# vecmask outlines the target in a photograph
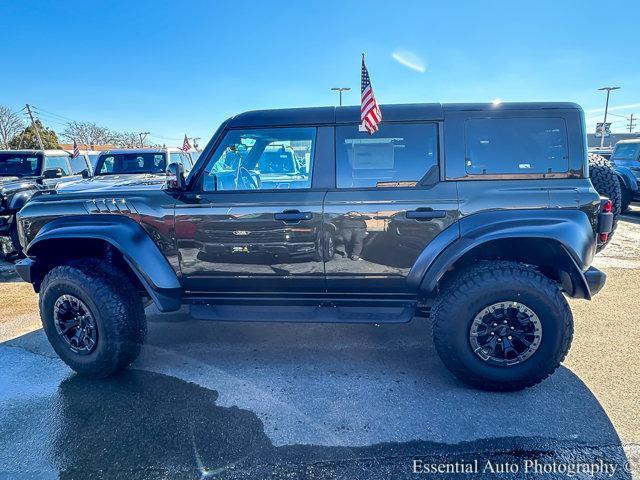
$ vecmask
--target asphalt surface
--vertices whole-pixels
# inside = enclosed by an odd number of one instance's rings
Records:
[[[637,310],[640,260],[640,210],[636,210],[622,221],[613,243],[595,262],[610,277],[604,290],[592,302],[571,301],[577,328],[572,349],[563,367],[540,385],[520,392],[501,394],[470,390],[449,374],[432,348],[428,320],[419,317],[404,325],[342,325],[214,323],[193,321],[184,315],[162,315],[149,311],[149,337],[142,354],[130,370],[117,378],[91,382],[72,373],[56,356],[39,329],[35,297],[27,285],[12,283],[11,269],[0,266],[0,349],[0,478],[347,478],[471,478],[468,473],[423,473],[433,464],[447,472],[476,472],[472,478],[629,478],[640,466],[640,384]]]

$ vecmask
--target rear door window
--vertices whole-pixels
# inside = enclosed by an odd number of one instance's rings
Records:
[[[565,121],[561,118],[478,118],[467,120],[465,124],[465,136],[466,142],[465,165],[466,173],[470,175],[505,174],[536,174],[561,173],[569,171],[569,160],[567,142],[567,131]]]
[[[414,124],[386,124],[382,122],[379,127],[379,131],[372,135],[359,131],[358,125],[336,127],[336,184],[338,188],[399,187],[414,187],[437,162],[437,125],[432,123]]]

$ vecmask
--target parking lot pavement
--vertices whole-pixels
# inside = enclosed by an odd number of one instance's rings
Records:
[[[215,323],[191,321],[184,315],[150,314],[149,340],[130,372],[106,381],[88,381],[71,373],[54,354],[39,329],[33,293],[12,283],[12,305],[0,309],[2,384],[0,388],[0,472],[31,472],[39,476],[122,478],[323,478],[412,478],[413,459],[429,463],[480,462],[480,477],[495,477],[484,463],[490,458],[496,465],[517,464],[520,470],[500,477],[515,478],[524,475],[525,460],[536,459],[545,466],[602,461],[618,465],[612,478],[630,478],[624,463],[640,463],[640,385],[637,304],[640,214],[636,211],[622,221],[613,243],[596,261],[609,274],[606,288],[591,302],[571,301],[577,328],[571,353],[558,372],[538,386],[521,392],[501,394],[468,389],[448,373],[431,346],[429,322],[420,317],[405,325],[340,325]],[[14,304],[23,309],[18,319],[6,316]],[[543,478],[568,478],[564,472],[546,473]]]

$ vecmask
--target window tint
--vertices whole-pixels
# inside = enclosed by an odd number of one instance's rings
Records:
[[[79,157],[72,158],[70,159],[71,167],[73,174],[78,174],[84,170],[89,170],[89,167],[87,163],[86,158],[82,155],[77,156]]]
[[[567,172],[569,167],[566,126],[564,120],[559,118],[484,118],[467,120],[465,125],[466,145],[466,154],[465,165],[467,174],[535,174],[561,172]]]
[[[315,140],[315,128],[275,128],[271,129],[235,130],[228,132],[206,167],[203,185],[204,191],[275,189],[302,189],[311,187],[311,173]]]
[[[115,174],[143,173],[164,173],[166,169],[166,161],[164,153],[128,153],[124,154],[104,155],[98,159],[96,169],[96,174],[100,175]]]
[[[425,175],[430,168],[437,164],[437,128],[435,124],[388,124],[382,123],[378,132],[373,135],[359,131],[359,125],[336,127],[336,182],[338,188],[345,188],[399,186],[415,186]]]
[[[60,168],[62,171],[63,176],[70,174],[70,170],[68,161],[70,157],[66,156],[45,156],[44,166],[44,170]]]

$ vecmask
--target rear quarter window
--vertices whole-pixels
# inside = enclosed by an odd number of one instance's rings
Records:
[[[480,118],[468,119],[465,123],[465,170],[468,175],[537,174],[563,173],[569,171],[569,162],[567,128],[563,118]]]

